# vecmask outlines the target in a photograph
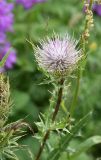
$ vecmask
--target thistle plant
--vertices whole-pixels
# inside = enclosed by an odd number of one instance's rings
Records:
[[[86,8],[85,11],[85,24],[83,32],[82,32],[78,41],[73,38],[72,38],[67,34],[63,37],[59,35],[54,34],[52,38],[45,38],[47,39],[41,41],[39,45],[35,47],[32,43],[35,52],[35,56],[38,66],[47,77],[50,78],[52,83],[54,87],[54,90],[51,97],[49,110],[48,111],[45,115],[42,115],[42,119],[40,116],[40,122],[37,122],[36,124],[39,130],[39,132],[36,136],[36,138],[39,138],[41,143],[39,150],[36,156],[35,160],[39,160],[41,158],[41,154],[44,152],[45,146],[50,146],[49,141],[49,139],[52,133],[57,132],[57,136],[61,134],[60,138],[61,137],[57,147],[53,147],[51,151],[49,148],[48,156],[47,160],[56,160],[60,158],[62,153],[68,148],[68,145],[70,141],[77,133],[83,125],[89,118],[91,114],[92,113],[90,113],[84,117],[78,122],[77,123],[75,119],[75,124],[72,124],[73,113],[74,113],[78,96],[81,76],[82,76],[82,71],[83,71],[87,60],[87,56],[86,49],[90,35],[90,30],[94,27],[93,18],[93,14],[92,10],[93,0],[88,1],[84,0],[84,4]],[[64,103],[65,105],[66,95],[64,92],[65,88],[69,85],[68,81],[69,77],[75,74],[77,73],[76,79],[77,83],[74,95],[72,100],[71,105],[68,109],[68,112],[66,109],[66,115],[63,117],[58,116],[61,109],[62,103]],[[73,152],[67,153],[68,158],[66,159],[71,159],[76,157],[77,151]],[[101,139],[100,137],[91,137],[93,138],[87,140],[88,143],[92,139],[91,146],[95,144],[95,143],[92,143],[94,139],[94,138]],[[97,143],[100,143],[100,141],[98,142],[97,140]]]
[[[35,123],[37,127],[38,132],[33,136],[38,139],[40,143],[39,149],[34,158],[31,150],[30,155],[29,159],[36,160],[41,160],[41,158],[45,160],[76,160],[81,153],[87,151],[91,147],[96,144],[101,143],[101,136],[94,136],[89,138],[82,143],[76,146],[76,148],[71,148],[69,145],[70,142],[74,137],[82,135],[81,130],[84,125],[88,122],[91,116],[91,112],[86,115],[79,120],[75,118],[74,114],[76,110],[79,91],[80,83],[82,76],[83,71],[85,67],[87,60],[88,53],[87,53],[90,34],[94,26],[92,8],[94,0],[84,0],[85,12],[85,17],[84,28],[77,40],[73,37],[68,34],[63,35],[54,33],[52,37],[48,37],[43,40],[36,46],[32,44],[35,53],[35,57],[38,67],[47,78],[46,83],[51,83],[54,91],[49,91],[51,96],[49,106],[47,110],[44,114],[40,114],[39,117],[40,121]],[[17,160],[18,158],[15,153],[16,149],[19,149],[19,145],[17,141],[20,139],[23,134],[23,129],[22,131],[23,126],[27,126],[31,129],[28,124],[23,121],[23,119],[19,120],[19,121],[8,124],[7,121],[10,111],[11,106],[10,95],[10,90],[9,79],[2,73],[0,73],[0,160],[4,160],[9,159]],[[72,87],[72,78],[74,78],[75,84],[75,92],[69,95],[69,99],[70,103],[67,104],[67,99],[70,85]],[[2,68],[7,59],[8,55],[4,57],[0,63],[0,67]],[[25,2],[20,1],[17,3],[23,4],[24,7],[28,9],[33,6],[32,2],[29,6],[25,6]],[[55,145],[49,142],[52,137]],[[65,158],[61,157],[65,154]],[[46,153],[44,157],[44,152]]]
[[[48,38],[48,39],[44,41],[40,44],[40,47],[36,47],[35,52],[36,50],[35,56],[39,66],[45,72],[49,75],[52,75],[49,77],[54,79],[54,83],[58,86],[57,95],[56,94],[57,97],[54,110],[52,114],[52,122],[50,123],[54,123],[55,120],[58,113],[59,109],[62,99],[64,85],[65,81],[69,75],[78,65],[77,65],[81,58],[82,57],[79,49],[76,49],[77,43],[76,41],[67,35],[63,37],[63,38],[57,35],[56,37],[56,35],[51,39]],[[36,160],[38,160],[42,152],[47,139],[50,133],[50,129],[49,128],[46,132],[44,137],[42,146],[41,146],[38,154]]]

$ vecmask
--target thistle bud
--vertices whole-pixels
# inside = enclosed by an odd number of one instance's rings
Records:
[[[10,103],[10,95],[9,86],[9,82],[8,78],[6,78],[1,72],[0,74],[0,129],[2,127],[7,119],[9,111]]]

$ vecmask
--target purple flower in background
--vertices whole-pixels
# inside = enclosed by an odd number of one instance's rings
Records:
[[[101,16],[101,4],[94,4],[93,6],[93,10],[97,15]]]
[[[11,46],[9,42],[7,42],[6,36],[6,32],[9,32],[13,31],[13,21],[14,19],[12,11],[14,7],[13,3],[9,3],[5,0],[1,0],[0,3],[0,62],[2,59],[9,50],[10,50]],[[7,59],[4,67],[2,68],[0,68],[0,72],[2,72],[6,70],[6,69],[10,69],[14,66],[13,65],[16,61],[16,55],[15,50],[11,50],[11,51]]]
[[[14,49],[13,48],[10,52],[10,53],[5,64],[4,69],[10,69],[14,66],[12,65],[15,64],[16,60],[16,54]],[[0,62],[4,56],[5,56],[8,51],[9,53],[9,51],[11,47],[10,43],[8,42],[4,43],[6,44],[0,45]]]
[[[5,33],[0,31],[0,44],[1,44],[5,43],[6,39],[6,34]]]
[[[23,5],[25,9],[27,9],[31,8],[34,4],[44,2],[46,0],[16,0],[16,3]]]
[[[13,26],[13,18],[14,20],[13,15],[12,11],[14,6],[13,7],[13,3],[8,3],[4,0],[0,1],[0,31],[5,32],[14,30],[13,29],[12,24]]]
[[[92,11],[96,13],[97,15],[101,16],[101,4],[94,3],[92,7]],[[84,6],[83,10],[85,13],[86,7],[86,6]],[[89,2],[89,0],[88,0],[88,4]]]

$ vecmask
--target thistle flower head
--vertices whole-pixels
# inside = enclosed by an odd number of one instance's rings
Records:
[[[54,75],[65,75],[69,72],[73,71],[77,65],[77,64],[81,57],[80,52],[80,50],[76,49],[77,43],[77,41],[76,41],[70,37],[71,36],[66,35],[63,37],[57,36],[56,35],[51,39],[47,38],[46,40],[40,43],[40,46],[36,47],[35,52],[36,50],[35,56],[39,66],[41,68],[47,72]]]

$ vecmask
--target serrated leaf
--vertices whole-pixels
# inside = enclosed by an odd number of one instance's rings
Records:
[[[54,130],[63,129],[63,131],[67,131],[66,127],[67,123],[67,120],[63,120],[65,119],[61,120],[60,122],[55,122],[54,124],[50,124],[50,130]],[[69,130],[68,131],[69,133]]]
[[[86,122],[88,121],[91,116],[91,113],[88,114],[84,117],[72,128],[71,133],[72,134],[68,134],[68,132],[60,141],[60,146],[59,144],[60,147],[59,148],[55,148],[49,155],[47,159],[48,160],[58,160],[61,154],[66,148],[68,145],[68,144],[70,141],[80,129],[81,127],[82,129],[82,127],[85,123]]]

